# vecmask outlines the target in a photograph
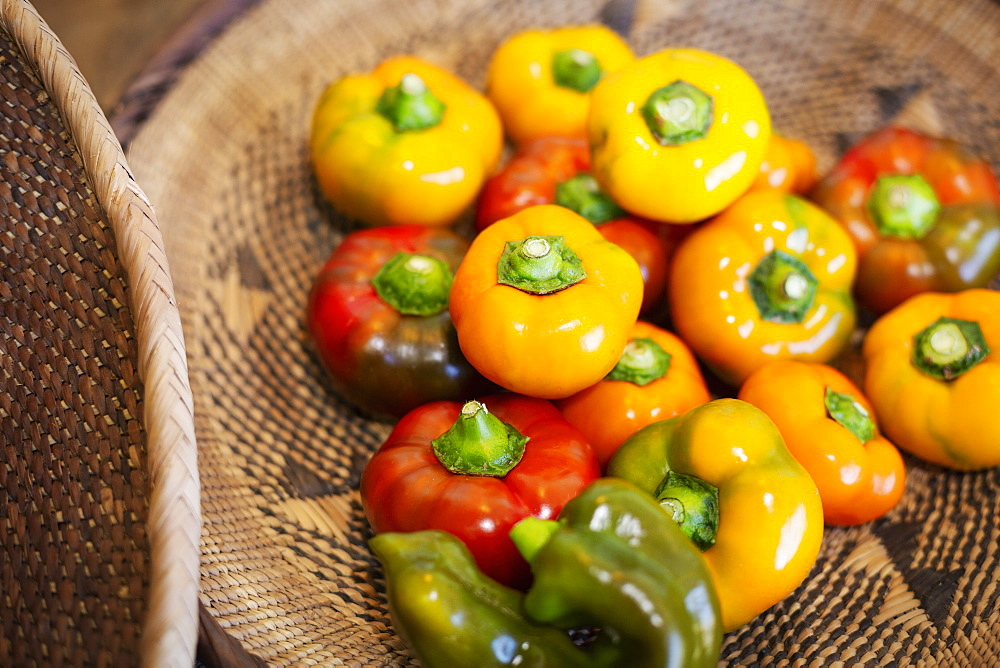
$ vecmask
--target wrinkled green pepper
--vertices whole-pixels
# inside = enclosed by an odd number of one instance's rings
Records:
[[[634,485],[623,480],[600,479],[567,504],[557,520],[529,519],[515,526],[512,536],[531,564],[535,581],[525,595],[483,576],[463,544],[447,532],[380,533],[369,542],[385,568],[390,610],[395,628],[424,666],[484,666],[714,666],[718,660],[722,638],[719,606],[710,575],[700,553],[656,503]],[[569,632],[580,629],[587,642],[576,644]]]

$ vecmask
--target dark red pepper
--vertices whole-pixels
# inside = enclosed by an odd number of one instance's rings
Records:
[[[307,316],[309,334],[338,394],[372,416],[397,418],[421,404],[440,399],[461,400],[494,389],[463,357],[447,307],[448,293],[454,271],[469,248],[466,239],[446,229],[414,225],[379,227],[350,232],[335,249],[316,278],[309,298]]]

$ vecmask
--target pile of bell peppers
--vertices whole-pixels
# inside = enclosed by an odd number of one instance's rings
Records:
[[[1000,427],[976,418],[1000,399],[1000,294],[985,287],[1000,271],[1000,188],[988,162],[954,140],[895,126],[873,129],[823,172],[807,141],[778,132],[760,87],[741,65],[710,51],[671,47],[643,55],[603,25],[577,25],[520,32],[498,41],[482,92],[436,64],[405,54],[333,82],[317,102],[308,143],[318,191],[348,224],[315,278],[306,312],[308,339],[331,381],[332,396],[372,418],[394,421],[392,432],[363,468],[359,491],[396,629],[426,665],[715,665],[723,633],[737,629],[789,596],[809,575],[828,529],[876,521],[901,503],[910,466],[976,471],[1000,465]]]

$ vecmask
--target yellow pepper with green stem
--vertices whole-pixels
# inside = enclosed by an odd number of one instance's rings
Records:
[[[310,156],[320,189],[337,210],[370,226],[409,224],[444,227],[455,222],[473,204],[484,181],[498,163],[503,148],[503,133],[499,116],[489,99],[451,72],[419,58],[402,55],[385,60],[369,73],[348,75],[331,84],[322,95],[314,111],[310,137]]]

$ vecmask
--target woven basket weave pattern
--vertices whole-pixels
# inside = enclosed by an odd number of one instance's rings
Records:
[[[0,18],[0,383],[0,436],[4,453],[0,465],[0,664],[15,666],[181,665],[193,661],[197,636],[197,537],[200,529],[193,424],[180,325],[158,231],[149,204],[132,179],[119,144],[71,58],[26,0],[2,0]]]
[[[957,137],[1000,166],[996,47],[989,42],[1000,22],[996,5],[980,1],[943,15],[941,3],[677,2],[451,2],[373,3],[356,0],[299,2],[292,13],[278,0],[263,0],[250,8],[177,77],[176,83],[136,132],[128,156],[158,208],[187,337],[203,487],[202,602],[222,627],[252,653],[274,665],[321,664],[404,665],[413,661],[394,633],[386,611],[381,570],[364,543],[370,535],[356,491],[360,471],[391,425],[370,420],[340,401],[326,380],[304,330],[304,305],[315,272],[351,224],[325,206],[315,189],[307,160],[306,139],[311,111],[324,85],[344,73],[369,69],[386,56],[410,51],[448,67],[481,87],[487,60],[501,38],[522,28],[602,19],[623,30],[639,54],[678,44],[715,50],[745,65],[765,90],[779,130],[810,142],[825,169],[859,135],[892,120]],[[790,597],[726,639],[722,660],[731,665],[825,664],[840,660],[852,665],[983,665],[1000,658],[998,531],[1000,479],[996,471],[960,476],[909,459],[911,481],[904,501],[886,517],[863,527],[828,530],[819,561],[809,578]]]

